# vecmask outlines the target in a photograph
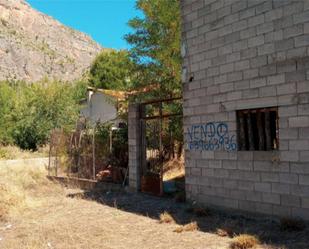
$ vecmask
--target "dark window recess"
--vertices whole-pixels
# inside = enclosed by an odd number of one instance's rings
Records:
[[[250,151],[254,150],[261,151],[266,151],[277,150],[279,145],[278,132],[278,108],[263,108],[261,109],[257,109],[241,110],[237,111],[237,120],[238,150],[243,151]]]

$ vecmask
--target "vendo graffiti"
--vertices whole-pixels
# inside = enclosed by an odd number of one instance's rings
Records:
[[[209,123],[198,125],[193,125],[189,128],[187,128],[187,132],[188,150],[199,150],[214,151],[218,150],[233,151],[237,150],[236,135],[229,135],[228,124],[221,122],[209,122]]]

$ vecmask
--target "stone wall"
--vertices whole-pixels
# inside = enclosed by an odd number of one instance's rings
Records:
[[[186,189],[188,198],[206,204],[274,215],[287,216],[298,216],[309,219],[309,51],[309,1],[275,0],[181,0],[182,16],[182,39],[184,98],[184,127],[186,147]],[[237,151],[237,133],[236,110],[278,106],[279,124],[279,149],[272,151]],[[193,139],[198,136],[199,126],[210,123],[217,129],[225,128],[224,145],[219,149],[212,146],[207,147],[189,146]]]

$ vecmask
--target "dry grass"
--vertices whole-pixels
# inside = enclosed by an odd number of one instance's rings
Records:
[[[111,249],[138,248],[151,249],[155,244],[157,248],[170,249],[200,248],[200,245],[206,245],[207,249],[227,248],[229,240],[222,238],[218,241],[217,236],[207,233],[198,232],[190,233],[185,233],[180,236],[172,231],[175,224],[168,226],[163,226],[154,219],[131,212],[127,212],[113,207],[118,207],[118,203],[114,202],[110,206],[101,204],[94,201],[77,198],[68,198],[67,194],[72,194],[73,190],[67,190],[45,179],[45,170],[26,168],[0,168],[0,181],[1,185],[0,200],[1,214],[5,217],[6,223],[0,221],[0,248],[11,249],[40,249],[44,248],[71,249],[83,249],[87,248],[98,249],[105,248]],[[183,227],[184,231],[197,230],[197,224],[189,224]],[[82,192],[79,190],[74,190],[74,194]],[[12,224],[10,228],[5,228],[7,224]]]
[[[224,228],[220,228],[216,230],[216,234],[221,237],[233,237],[234,233],[232,229],[231,228],[227,228],[228,227]]]
[[[163,180],[166,181],[178,178],[184,177],[185,174],[184,159],[182,158],[178,159],[170,160],[163,165],[164,171]]]
[[[234,237],[230,245],[230,248],[233,249],[244,249],[255,248],[256,246],[260,244],[260,242],[257,237],[251,235],[245,234],[244,234]]]
[[[117,193],[103,193],[94,199],[83,199],[86,195],[80,190],[67,190],[45,178],[46,170],[37,168],[0,167],[0,212],[1,216],[0,225],[0,248],[11,249],[57,249],[83,249],[87,248],[98,249],[151,248],[170,249],[196,249],[200,248],[215,249],[244,249],[251,248],[259,243],[257,239],[249,235],[242,235],[232,239],[228,237],[234,232],[238,234],[247,231],[251,234],[259,234],[262,242],[257,248],[290,248],[305,249],[309,248],[308,230],[293,233],[280,231],[279,225],[265,224],[258,220],[229,219],[227,215],[219,216],[212,210],[211,216],[198,218],[195,210],[191,206],[190,213],[185,212],[185,205],[175,203],[167,198],[151,197],[139,194]],[[175,224],[163,225],[158,223],[157,215],[165,210],[169,210],[177,222],[188,225],[182,226]],[[223,230],[212,234],[206,231],[215,231],[219,227]],[[271,239],[265,240],[263,233],[267,236],[272,235]],[[75,196],[77,198],[67,198],[68,194]],[[235,231],[230,231],[225,227],[232,227]],[[192,219],[197,221],[200,227],[195,222],[189,223]],[[7,227],[9,223],[13,227]],[[264,244],[269,242],[274,244]]]
[[[33,152],[31,151],[22,150],[19,148],[15,146],[0,146],[0,160],[22,159],[36,158],[41,157],[47,157],[48,155],[49,147],[47,146],[39,148],[38,151]]]
[[[0,221],[7,221],[8,217],[9,217],[10,213],[17,211],[15,210],[19,210],[24,206],[25,202],[25,198],[24,196],[19,193],[21,192],[16,191],[16,188],[11,188],[8,186],[0,184]]]
[[[160,214],[159,224],[160,223],[175,223],[175,221],[173,217],[169,213],[165,211],[164,213]]]
[[[45,178],[46,170],[37,168],[0,167],[0,212],[1,216],[0,225],[0,248],[11,249],[40,249],[44,248],[65,249],[83,249],[87,248],[98,249],[149,248],[172,249],[200,248],[215,249],[242,249],[253,248],[259,243],[258,239],[249,235],[241,235],[233,239],[229,238],[233,232],[241,233],[246,230],[251,234],[259,234],[263,244],[256,247],[261,248],[287,248],[308,249],[308,230],[298,233],[280,232],[279,226],[267,225],[265,230],[265,226],[255,220],[243,222],[239,218],[231,220],[226,216],[218,216],[213,210],[210,216],[199,218],[192,207],[190,214],[185,212],[185,205],[177,204],[166,198],[149,197],[139,194],[113,193],[103,194],[93,199],[85,199],[82,190],[67,190]],[[168,225],[159,224],[157,217],[164,210],[169,210],[175,219],[182,224],[190,223],[183,226],[172,223]],[[266,245],[270,240],[266,241],[260,233],[271,234],[277,234],[275,244]],[[206,231],[216,231],[217,226],[222,230],[212,234]],[[75,196],[78,198],[67,198],[68,194]],[[5,229],[8,224],[12,224],[12,228]],[[232,227],[234,231],[230,230],[225,227]],[[189,223],[192,219],[198,222]],[[140,211],[142,205],[145,212]],[[163,213],[163,217],[169,217]]]
[[[280,221],[280,229],[283,231],[300,231],[304,230],[306,226],[305,225],[304,221],[300,220],[301,219],[289,218],[282,218]]]
[[[184,232],[195,231],[199,230],[199,226],[198,228],[197,222],[192,222],[188,224],[185,224],[187,225],[177,227],[174,231],[174,232],[179,233]]]
[[[59,190],[58,186],[53,184],[45,178],[46,173],[44,169],[28,167],[26,169],[21,167],[2,167],[0,170],[0,221],[6,221],[10,218],[22,213],[25,209],[33,207],[38,204],[36,200],[33,196],[41,194],[41,195],[50,190],[52,184],[55,190]]]

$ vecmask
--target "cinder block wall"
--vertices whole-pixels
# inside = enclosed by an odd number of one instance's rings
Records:
[[[129,188],[133,191],[140,191],[140,181],[141,153],[141,145],[140,140],[141,142],[140,136],[141,132],[140,131],[141,127],[140,116],[140,104],[129,104],[128,113],[128,144],[129,160],[128,164],[129,170]]]
[[[309,48],[309,1],[275,0],[181,0],[182,18],[182,38],[184,97],[184,127],[186,147],[185,155],[186,161],[186,190],[188,198],[205,204],[281,216],[299,216],[309,220]],[[236,110],[278,106],[279,120],[279,151],[237,151]],[[226,137],[223,148],[190,146],[191,141],[198,138],[199,126],[213,121],[215,128],[222,127],[229,130],[223,135]]]

